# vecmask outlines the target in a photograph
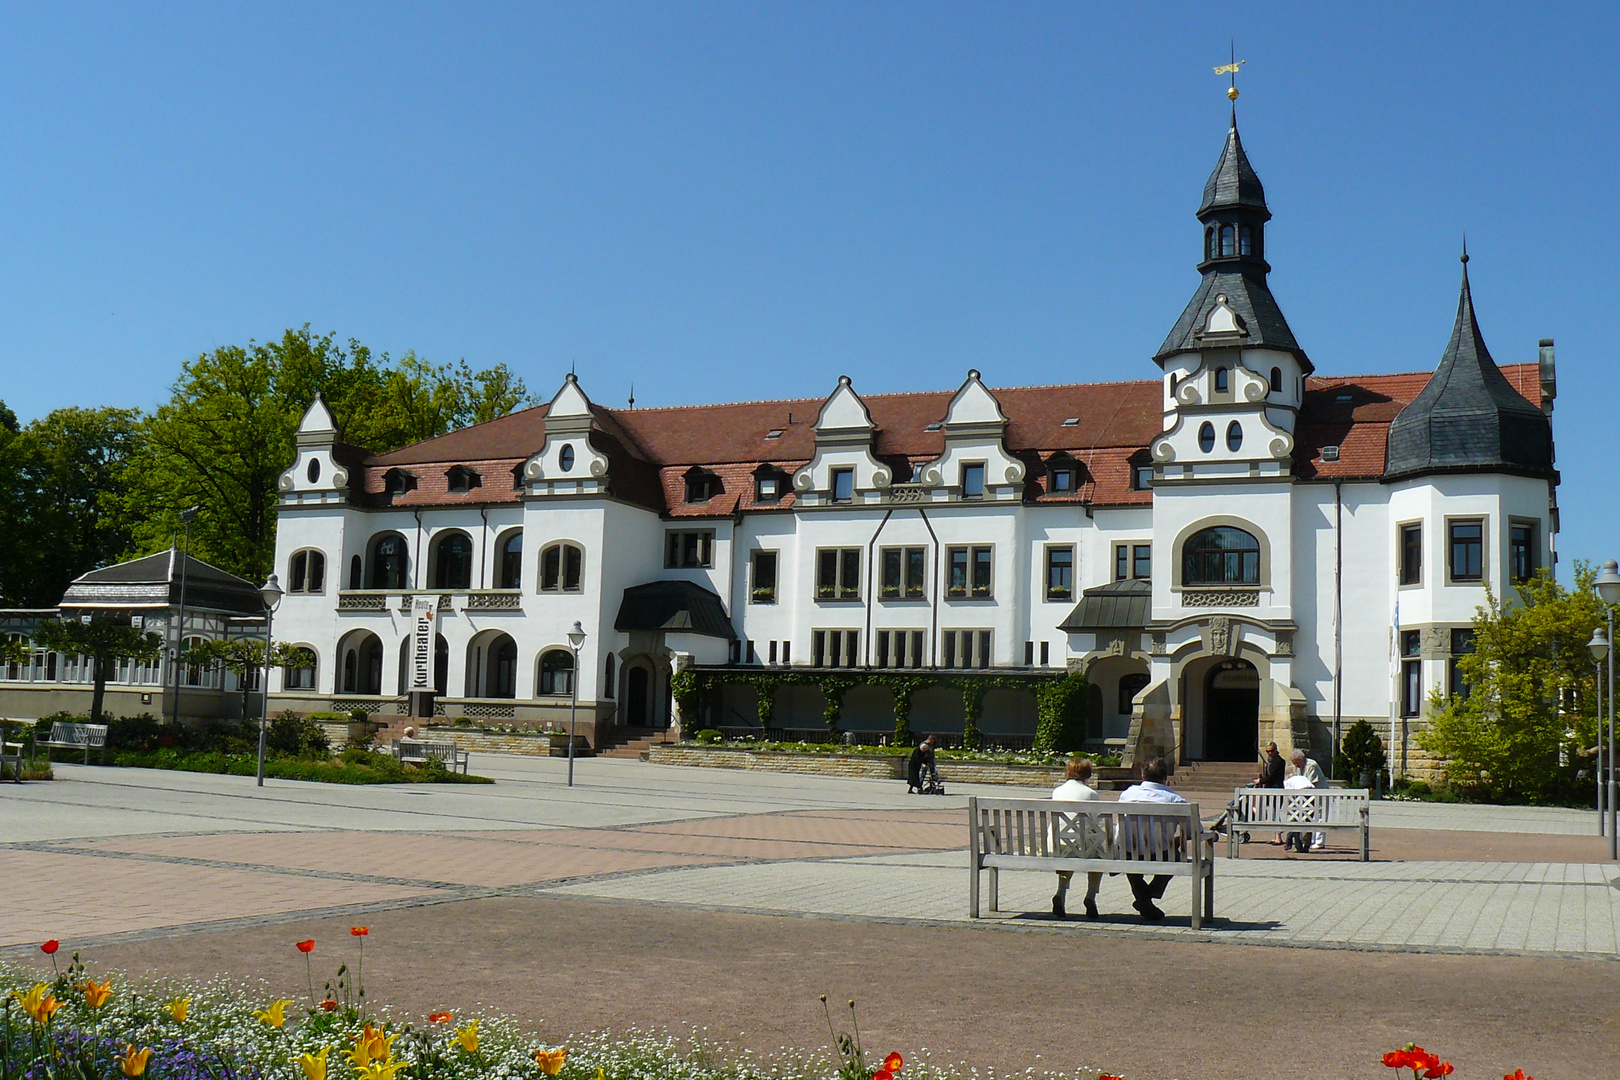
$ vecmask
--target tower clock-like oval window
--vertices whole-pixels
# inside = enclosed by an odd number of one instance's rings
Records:
[[[1201,450],[1206,453],[1212,452],[1215,445],[1215,431],[1212,423],[1207,421],[1202,424],[1199,433],[1199,445]]]
[[[309,483],[313,484],[318,482],[321,472],[320,460],[312,458],[309,463],[306,474]]]
[[[575,452],[571,444],[564,444],[559,452],[559,467],[564,472],[569,472],[573,468],[575,460]]]
[[[1229,424],[1226,433],[1226,444],[1229,451],[1236,452],[1241,448],[1243,437],[1242,429],[1239,422],[1234,421]]]

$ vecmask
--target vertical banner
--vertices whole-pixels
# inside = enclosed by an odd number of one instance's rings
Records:
[[[433,669],[435,638],[434,623],[439,598],[435,596],[416,596],[412,598],[412,660],[410,689],[416,691],[433,691]]]

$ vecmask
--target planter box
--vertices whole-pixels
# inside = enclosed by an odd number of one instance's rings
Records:
[[[449,725],[421,725],[418,738],[455,741],[459,749],[472,753],[480,752],[524,755],[529,756],[567,756],[567,737],[563,734],[482,732],[477,730],[459,729]],[[576,737],[575,757],[590,756],[592,752],[587,739],[581,735]]]
[[[683,743],[677,745],[655,744],[649,748],[648,759],[651,763],[719,768],[748,769],[793,773],[900,780],[904,780],[907,758],[903,755],[845,755],[833,753],[800,753],[757,751],[738,748]],[[938,764],[942,780],[948,785],[954,783],[1027,786],[1053,788],[1063,781],[1063,769],[1059,766],[1040,766],[940,759]],[[1098,770],[1104,773],[1118,772],[1128,776],[1129,770]]]

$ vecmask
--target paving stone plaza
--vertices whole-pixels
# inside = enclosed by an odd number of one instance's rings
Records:
[[[1039,789],[954,788],[944,799],[906,796],[903,783],[660,766],[624,760],[581,760],[576,788],[566,788],[560,760],[482,755],[473,770],[494,777],[494,786],[345,787],[169,772],[58,765],[58,781],[0,788],[0,955],[31,963],[45,937],[130,964],[187,949],[187,974],[277,975],[238,968],[261,940],[279,947],[287,935],[417,914],[440,946],[456,947],[461,912],[472,927],[502,911],[544,910],[547,928],[582,920],[586,965],[637,948],[636,927],[673,935],[695,921],[710,929],[751,917],[844,943],[886,928],[958,933],[989,954],[1025,948],[1091,965],[1106,957],[1143,958],[1174,942],[1178,955],[1317,972],[1327,957],[1353,954],[1472,958],[1484,976],[1525,960],[1583,982],[1609,979],[1620,927],[1620,881],[1590,812],[1383,802],[1373,807],[1373,862],[1357,862],[1348,834],[1322,855],[1287,857],[1266,844],[1248,845],[1242,860],[1217,860],[1216,919],[1196,934],[1188,926],[1185,880],[1172,883],[1163,924],[1146,925],[1131,912],[1123,878],[1104,880],[1101,921],[1050,918],[1051,874],[1002,872],[1002,915],[968,920],[965,803],[968,794],[1033,797]],[[649,1001],[638,1022],[681,1026],[697,1019]],[[1614,1010],[1595,1000],[1584,1024],[1605,1027]],[[517,946],[541,931],[521,925],[501,931]],[[268,943],[264,964],[286,963]],[[1207,808],[1220,796],[1194,795]]]

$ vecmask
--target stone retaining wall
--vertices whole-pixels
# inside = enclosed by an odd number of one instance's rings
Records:
[[[441,726],[423,726],[417,720],[418,737],[427,740],[454,741],[460,749],[471,753],[475,752],[513,754],[531,756],[551,756],[553,740],[552,736],[521,733],[499,733],[464,730]],[[348,723],[321,723],[333,748],[342,749],[348,737]],[[378,734],[375,745],[380,749],[387,749],[392,731],[385,729]],[[567,736],[558,736],[555,740],[557,747],[566,752]],[[590,752],[587,746],[576,747],[576,755]]]
[[[662,764],[773,771],[791,773],[903,780],[905,776],[906,757],[898,755],[843,755],[827,753],[793,753],[752,751],[738,748],[654,744],[649,751],[649,762]],[[981,762],[942,760],[938,764],[943,782],[1043,787],[1053,788],[1064,779],[1062,768]]]

